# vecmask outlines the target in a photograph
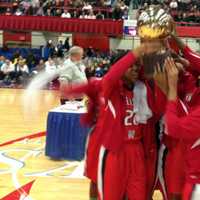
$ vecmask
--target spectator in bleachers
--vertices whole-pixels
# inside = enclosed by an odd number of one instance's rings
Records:
[[[37,64],[35,68],[32,72],[32,75],[35,75],[39,73],[40,72],[44,71],[45,69],[45,63],[43,59],[40,59],[39,63]]]
[[[25,14],[27,14],[29,9],[31,6],[31,2],[27,0],[23,0],[25,1],[21,1],[19,5],[23,8]]]
[[[12,15],[11,10],[10,8],[7,8],[5,14],[6,15],[8,15],[6,16]]]
[[[20,8],[17,8],[16,12],[15,13],[16,16],[20,16],[24,14],[23,13]]]
[[[44,11],[42,6],[40,4],[40,6],[37,10],[35,14],[37,16],[44,16]]]
[[[29,70],[27,65],[26,64],[26,60],[22,58],[20,58],[17,65],[15,65],[15,80],[18,85],[26,85],[28,81],[29,75]]]
[[[6,77],[5,76],[2,70],[2,66],[5,62],[5,57],[4,56],[0,56],[0,80],[2,80]]]
[[[170,4],[169,5],[171,9],[177,9],[178,7],[178,2],[176,0],[172,0]]]
[[[90,4],[87,2],[85,2],[83,7],[82,10],[88,12],[92,10],[92,8],[91,4]]]
[[[62,14],[62,10],[60,9],[56,9],[55,12],[54,16],[60,17]]]
[[[104,15],[100,12],[102,11],[98,11],[97,16],[96,14],[96,19],[104,19]]]
[[[83,7],[84,4],[82,0],[73,0],[72,2],[72,6],[76,8],[80,8]]]
[[[56,53],[58,57],[63,57],[64,55],[64,45],[62,40],[61,39],[57,45],[55,51],[56,49]]]
[[[50,8],[48,8],[45,15],[48,16],[52,16],[52,12]]]
[[[123,1],[122,2],[121,0],[120,7],[122,11],[123,11],[129,8],[128,7]]]
[[[122,18],[123,20],[127,20],[129,17],[128,11],[129,12],[128,8],[124,9],[123,12]]]
[[[26,61],[29,71],[32,71],[33,68],[35,68],[36,62],[36,58],[34,54],[30,51],[29,52],[26,58]]]
[[[96,17],[93,12],[94,11],[90,10],[88,15],[85,17],[88,19],[96,19]]]
[[[79,18],[79,15],[77,11],[75,9],[72,14],[72,17],[75,18]]]
[[[179,8],[184,11],[188,11],[189,9],[189,5],[190,7],[191,0],[179,0]]]
[[[67,9],[64,9],[64,11],[61,16],[63,18],[71,18],[71,14],[69,13]]]
[[[112,14],[112,18],[117,20],[122,19],[123,13],[120,7],[120,4],[116,4],[113,10]]]
[[[81,19],[87,19],[87,15],[85,11],[82,11],[79,17]]]
[[[14,79],[15,75],[15,68],[13,64],[10,60],[6,59],[2,66],[1,65],[2,79],[4,79],[4,83],[8,84],[8,85],[10,84],[12,79]]]
[[[0,56],[0,68],[5,62],[5,57],[4,56]]]
[[[47,73],[51,73],[55,72],[57,68],[54,61],[50,56],[47,61],[45,63],[45,70]]]

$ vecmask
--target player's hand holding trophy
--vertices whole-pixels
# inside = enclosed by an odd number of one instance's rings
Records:
[[[148,43],[148,45],[150,45],[152,49],[155,49],[155,51],[150,51],[152,52],[148,54],[144,54],[142,58],[142,64],[144,67],[144,72],[146,77],[148,78],[152,78],[153,76],[155,67],[159,64],[161,68],[164,66],[164,62],[167,57],[171,55],[171,53],[166,44],[167,39],[171,33],[175,31],[175,26],[172,17],[163,9],[159,6],[150,6],[145,10],[141,13],[138,19],[138,34],[142,43]]]

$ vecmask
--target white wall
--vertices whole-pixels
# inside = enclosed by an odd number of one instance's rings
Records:
[[[41,32],[32,32],[32,39],[31,37],[32,48],[40,48],[38,47],[42,46],[46,44],[46,39],[43,33]]]
[[[40,48],[38,47],[46,45],[47,41],[52,40],[53,44],[57,44],[59,40],[65,41],[66,37],[69,37],[70,39],[70,44],[72,40],[72,34],[67,34],[61,33],[63,34],[57,33],[41,32],[32,32],[32,48]]]
[[[122,49],[126,50],[127,49],[131,49],[136,45],[135,42],[136,41],[137,44],[137,41],[132,38],[133,37],[125,37],[123,38],[110,38],[109,43],[110,41],[110,49],[114,50],[115,49]]]
[[[3,32],[4,31],[0,30],[0,46],[3,46]]]

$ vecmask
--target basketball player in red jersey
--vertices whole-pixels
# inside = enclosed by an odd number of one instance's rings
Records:
[[[97,189],[97,174],[98,158],[100,146],[101,144],[98,132],[100,129],[100,123],[101,119],[100,112],[102,105],[101,98],[100,100],[101,92],[101,78],[91,78],[87,83],[79,85],[73,85],[73,87],[66,87],[62,88],[62,92],[64,97],[69,98],[78,98],[84,94],[88,97],[87,109],[87,113],[82,116],[81,119],[82,124],[91,127],[86,146],[85,167],[85,171],[84,173],[86,177],[90,179],[90,200],[94,200],[97,199],[98,194]],[[110,65],[112,65],[125,55],[125,53],[120,54],[114,56]]]
[[[196,106],[191,112],[187,109],[186,104],[185,109],[186,115],[181,117],[180,116],[178,107],[180,103],[177,93],[178,71],[175,64],[174,64],[173,60],[168,60],[168,63],[166,67],[168,78],[169,91],[168,96],[168,102],[166,114],[166,123],[169,135],[175,138],[183,139],[187,146],[185,155],[183,155],[186,161],[186,177],[185,184],[182,196],[182,200],[196,200],[200,199],[200,161],[199,157],[200,151],[200,132],[199,134],[200,126],[200,102]]]
[[[104,116],[104,111],[103,109],[101,113],[101,110],[98,118],[96,127],[98,127],[99,128],[95,128],[93,133],[92,136],[93,136],[94,134],[96,139],[92,140],[90,139],[88,151],[91,152],[88,154],[87,152],[87,155],[92,155],[87,157],[86,162],[87,164],[90,163],[90,167],[87,166],[86,170],[86,174],[94,183],[96,178],[94,173],[96,168],[94,163],[89,161],[89,160],[93,160],[97,157],[95,156],[96,148],[94,144],[93,145],[94,140],[97,147],[100,143],[101,145],[101,138],[98,138],[99,133],[98,135],[99,130],[102,130],[102,128],[97,126],[99,125],[104,118],[101,114],[102,112]],[[130,52],[126,55],[115,64],[114,64],[113,68],[117,77],[121,73],[123,73],[124,68],[129,68],[134,63],[136,59],[133,53],[131,52]],[[134,50],[134,52],[137,56],[138,58],[143,52],[147,51],[148,48],[144,45]],[[132,103],[132,99],[127,99],[127,103],[128,105],[129,103],[132,108],[133,101]],[[79,91],[78,93],[83,93],[83,90],[79,88],[76,88],[76,92]],[[127,120],[131,120],[132,119],[129,119],[133,117],[129,116],[128,115]],[[90,88],[90,89],[93,89],[94,94],[95,87],[91,87]],[[97,87],[99,91],[98,90],[99,94],[101,90],[99,87]],[[104,84],[103,80],[99,82],[103,82],[101,84],[102,86]],[[129,77],[132,76],[132,70],[130,75],[129,73]],[[116,65],[121,67],[119,68],[121,69],[115,67]],[[142,193],[142,195],[146,195],[146,193]],[[127,113],[130,115],[132,115],[132,113]],[[133,93],[131,90],[130,95]],[[144,167],[143,163],[142,162],[142,167]],[[94,148],[91,148],[92,145]],[[98,96],[97,94],[96,92],[96,96]],[[143,155],[142,158],[140,159],[143,159]],[[145,177],[144,173],[143,176]],[[130,111],[134,112],[131,110],[130,110]],[[131,122],[126,122],[129,123]],[[121,68],[122,66],[122,70]],[[94,133],[95,131],[95,135]],[[94,151],[95,148],[95,152]]]
[[[186,148],[185,142],[182,139],[172,138],[171,139],[170,132],[167,137],[164,137],[165,141],[164,142],[168,148],[168,152],[166,155],[165,171],[166,187],[168,194],[168,198],[171,199],[177,200],[181,199],[181,193],[183,189],[185,178],[185,171],[184,167],[185,163],[183,155],[184,155]],[[185,57],[191,62],[183,67],[185,67],[184,71],[181,70],[179,74],[178,89],[178,95],[179,97],[189,109],[191,111],[198,106],[200,99],[200,88],[196,88],[196,83],[198,76],[200,72],[200,63],[197,61],[200,61],[200,56],[191,51],[179,38],[175,37],[176,40],[179,47],[183,52]],[[178,104],[179,114],[180,116],[184,116],[185,112],[181,104]]]
[[[137,65],[132,66],[137,59],[142,54],[135,51],[129,53],[119,61],[122,63],[117,62],[102,79],[102,93],[105,103],[104,113],[102,117],[102,145],[99,156],[98,177],[98,187],[99,195],[101,200],[121,200],[126,193],[129,200],[146,200],[146,174],[144,152],[143,146],[141,141],[144,135],[145,138],[144,127],[152,117],[153,113],[153,109],[151,109],[152,95],[149,86],[144,82],[138,81],[138,75],[139,69]],[[147,47],[142,51],[144,52],[148,51]]]

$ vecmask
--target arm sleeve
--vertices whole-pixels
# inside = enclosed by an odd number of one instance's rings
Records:
[[[89,97],[93,96],[94,95],[99,92],[96,90],[101,89],[97,86],[100,86],[100,81],[93,80],[89,80],[89,82],[88,83],[78,84],[78,85],[76,84],[68,86],[69,85],[64,85],[61,89],[62,94],[66,95],[65,96],[65,97],[70,96],[77,97],[75,98],[82,96],[84,94],[88,96]]]
[[[179,117],[178,114],[178,106],[179,100],[175,100],[177,101],[169,101],[167,107],[165,119],[166,119],[166,122],[168,134],[169,135],[175,138],[190,139],[196,139],[200,137],[200,106],[195,110],[187,115],[183,117]]]
[[[122,77],[129,67],[130,67],[135,63],[136,59],[135,55],[131,52],[129,52],[112,66],[108,73],[104,76],[102,82],[103,94],[105,98],[107,98],[112,90],[112,89],[116,84]]]
[[[189,68],[189,71],[194,71],[198,73],[199,75],[200,73],[200,55],[194,52],[187,46],[183,49],[183,53],[186,59],[188,59],[191,65]]]
[[[61,69],[59,79],[60,82],[69,83],[72,81],[73,71],[71,66],[67,66],[69,67],[65,67],[62,71]]]

